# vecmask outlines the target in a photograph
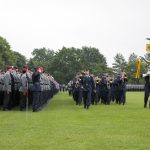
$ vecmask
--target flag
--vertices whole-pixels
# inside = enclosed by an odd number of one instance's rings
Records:
[[[141,64],[141,60],[139,58],[137,61],[137,66],[136,79],[139,79],[140,77],[140,72]]]
[[[146,51],[150,52],[150,44],[146,44]]]

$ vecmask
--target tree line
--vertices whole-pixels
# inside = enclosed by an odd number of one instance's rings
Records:
[[[114,62],[112,65],[112,67],[108,67],[107,63],[106,58],[100,51],[100,50],[94,47],[90,47],[84,46],[81,48],[69,47],[71,48],[63,47],[61,49],[57,51],[43,47],[44,48],[36,48],[31,52],[32,56],[33,57],[28,60],[26,57],[19,53],[12,50],[10,45],[5,38],[1,37],[0,38],[0,68],[4,70],[5,70],[7,65],[12,65],[17,66],[20,70],[22,66],[27,65],[32,69],[37,66],[41,66],[40,65],[44,66],[46,71],[52,75],[59,83],[66,83],[70,81],[75,75],[78,72],[82,70],[88,69],[95,75],[100,75],[100,76],[106,73],[110,75],[118,74],[123,71],[127,73],[129,81],[127,82],[132,83],[141,83],[143,82],[142,77],[139,81],[135,79],[136,69],[136,63],[138,55],[134,53],[132,53],[129,57],[127,61],[126,61],[122,53],[117,53],[115,57],[114,58]],[[147,71],[145,62],[142,62],[141,67],[141,74],[145,73]],[[150,55],[148,52],[145,56],[146,59],[150,59]]]

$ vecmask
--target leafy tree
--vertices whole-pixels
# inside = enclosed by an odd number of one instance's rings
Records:
[[[126,68],[126,72],[128,75],[128,82],[131,83],[136,83],[137,82],[135,77],[136,73],[136,68],[137,58],[138,56],[134,53],[133,53],[129,56],[128,63]]]
[[[76,49],[72,47],[73,48],[68,48],[64,47],[56,53],[53,59],[50,70],[51,73],[60,83],[67,82],[73,78],[77,71],[79,71],[81,68],[80,60],[79,55],[79,50]]]
[[[7,67],[5,66],[10,63],[9,60],[11,59],[11,55],[10,46],[8,42],[6,41],[7,40],[2,37],[0,37],[0,62],[1,68],[5,69],[3,68]]]
[[[128,82],[132,84],[143,83],[143,79],[141,78],[138,80],[135,78],[137,69],[137,60],[138,56],[134,53],[132,53],[129,57],[127,67],[126,66],[126,71],[128,75],[129,79],[128,77]],[[146,65],[144,61],[142,61],[141,64],[141,77],[142,75],[145,71]]]
[[[82,47],[82,49],[78,49],[74,48],[75,47],[69,48],[64,47],[56,53],[53,59],[50,70],[54,77],[60,82],[67,82],[73,78],[77,72],[81,70],[88,69],[93,73],[97,75],[98,75],[102,72],[106,71],[107,69],[107,65],[105,57],[100,53],[98,49],[90,47]]]
[[[128,61],[128,63],[132,62],[136,62],[138,57],[139,56],[134,53],[133,53],[131,54],[130,55]]]
[[[0,37],[0,64],[1,68],[5,70],[7,65],[12,65],[20,67],[26,63],[26,59],[25,56],[24,56],[17,52],[12,51],[10,46],[6,39],[5,39],[2,37]]]
[[[106,58],[101,54],[97,48],[89,47],[85,47],[87,46],[83,47],[82,46],[81,53],[81,62],[83,66],[81,67],[89,69],[94,72],[101,72],[102,69],[104,71],[107,67]],[[94,66],[97,65],[99,66],[97,70],[96,71]]]
[[[127,65],[127,61],[126,63],[124,56],[121,54],[119,53],[118,52],[114,58],[113,69],[114,73],[118,73],[117,74],[122,72],[125,71]]]
[[[49,49],[46,49],[44,46],[43,48],[39,48],[38,50],[38,48],[34,49],[32,53],[33,57],[34,60],[39,62],[43,62],[48,61],[54,56],[54,51]]]
[[[21,68],[25,65],[26,65],[27,62],[26,57],[19,53],[14,51],[13,54],[14,52],[15,62],[15,66],[18,66],[16,67]]]
[[[33,58],[30,58],[29,62],[28,60],[28,64],[32,69],[37,66],[44,66],[47,71],[49,70],[50,64],[53,58],[53,57],[55,54],[53,50],[47,49],[43,47],[44,48],[39,48],[39,49],[37,48],[33,50],[32,54]]]

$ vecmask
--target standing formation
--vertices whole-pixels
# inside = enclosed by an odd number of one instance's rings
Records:
[[[89,73],[89,71],[88,70],[77,74],[74,80],[69,82],[68,85],[69,94],[71,95],[72,93],[73,97],[73,98],[76,103],[76,105],[82,105],[80,104],[84,103],[84,108],[90,109],[89,108],[91,103],[92,105],[100,103],[102,104],[109,105],[111,101],[116,103],[119,104],[125,105],[126,101],[126,90],[127,76],[125,72],[121,73],[122,74],[115,76],[117,77],[112,77],[108,75],[104,75],[100,77],[94,75]]]
[[[18,71],[17,67],[9,66],[8,66],[6,72],[1,71],[0,74],[0,105],[4,111],[10,110],[15,107],[19,105],[21,111],[25,110],[27,109],[25,108],[32,104],[32,108],[34,112],[41,110],[44,105],[46,104],[49,99],[53,97],[53,95],[57,93],[59,89],[59,85],[50,74],[45,73],[43,67],[40,66],[36,68],[34,73],[30,71],[28,67],[26,66],[23,67],[21,72]]]

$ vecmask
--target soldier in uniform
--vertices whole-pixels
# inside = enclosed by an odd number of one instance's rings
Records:
[[[41,71],[40,78],[40,89],[41,89],[39,103],[39,107],[41,110],[41,108],[44,103],[45,97],[45,78],[44,69],[41,65],[40,67]]]
[[[93,89],[95,92],[95,84],[94,80],[92,76],[90,76],[89,71],[88,69],[86,72],[85,70],[85,75],[83,77],[81,82],[83,86],[83,94],[84,108],[89,109],[91,102],[91,96]]]
[[[0,76],[0,106],[2,106],[3,102],[4,93],[3,90],[4,80],[3,82],[4,78],[4,74],[5,74],[1,69]]]
[[[76,105],[81,105],[82,103],[83,91],[83,87],[81,81],[82,81],[82,77],[83,77],[81,73],[78,73],[76,76],[76,80],[74,84],[76,84],[74,86],[74,90],[73,95],[75,102],[76,100]]]
[[[94,98],[94,102],[97,106],[98,101],[99,102],[100,88],[99,83],[100,85],[100,79],[97,75],[97,77],[95,77],[96,91]]]
[[[110,80],[111,80],[110,76],[107,75],[106,82],[107,80],[107,87],[108,91],[107,96],[107,104],[109,105],[111,101],[111,85]]]
[[[49,87],[50,82],[49,81],[48,74],[46,73],[44,73],[42,77],[43,79],[42,78],[43,82],[43,94],[42,105],[48,104],[47,103],[47,102],[49,99],[50,85]]]
[[[91,95],[91,104],[94,105],[95,103],[96,90],[96,87],[94,74],[90,74],[91,77],[93,78],[95,86],[95,90],[92,90]]]
[[[73,82],[73,98],[76,103],[76,105],[78,105],[79,91],[79,81],[78,76],[76,76],[74,81]]]
[[[115,99],[115,94],[114,81],[113,77],[111,77],[109,81],[110,88],[109,99],[110,97],[110,102],[113,101],[114,103]]]
[[[17,67],[14,67],[13,70],[12,74],[14,79],[14,88],[12,90],[12,104],[13,106],[17,106],[19,103],[20,99],[20,95],[18,94],[20,94],[19,90],[20,86],[20,74]]]
[[[41,68],[40,66],[36,68],[35,71],[32,76],[33,88],[32,86],[33,98],[33,103],[32,104],[33,112],[35,112],[39,111],[41,106],[40,99],[42,89],[41,88],[41,76],[43,72],[41,71],[43,71],[42,66]]]
[[[115,94],[116,104],[120,104],[121,100],[122,88],[122,80],[120,74],[119,75],[118,73],[117,78],[115,78],[114,82]]]
[[[27,66],[23,66],[26,68],[28,68],[27,74],[26,72],[26,74],[28,82],[28,93],[29,105],[33,104],[32,103],[32,98],[33,100],[32,95],[32,87],[33,85],[32,80],[32,76],[33,72],[30,70],[29,69]]]
[[[127,80],[127,76],[125,72],[123,72],[122,75],[122,87],[121,100],[120,104],[121,104],[125,105],[126,101],[126,86]]]
[[[148,107],[147,106],[148,98],[149,98],[150,88],[150,69],[147,70],[149,71],[145,74],[143,74],[143,76],[145,80],[145,83],[144,92],[145,90],[144,95],[144,108]]]
[[[107,76],[103,75],[100,82],[100,95],[101,103],[105,104],[109,104],[108,101],[108,97],[109,93],[108,84],[106,78],[106,77]]]
[[[79,90],[78,101],[78,105],[82,105],[83,91],[82,79],[83,77],[83,73],[82,71],[79,75],[78,79],[79,83]]]
[[[28,87],[29,89],[28,85],[28,81],[27,76],[28,68],[27,67],[23,67],[21,76],[20,81],[20,86],[19,90],[20,94],[20,111],[22,111],[26,109],[26,105],[28,98]]]
[[[4,81],[3,79],[4,83],[3,89],[4,93],[3,107],[3,111],[10,110],[11,110],[12,106],[12,88],[14,88],[14,79],[12,74],[13,70],[13,66],[8,66],[7,69],[7,71],[4,75]]]
[[[47,76],[47,99],[50,99],[51,97],[51,81],[50,80],[51,78],[49,73]]]
[[[115,90],[115,96],[116,102],[117,104],[121,104],[125,105],[126,101],[126,90],[127,76],[125,72],[123,72],[122,75],[118,75],[114,82],[116,92]]]

